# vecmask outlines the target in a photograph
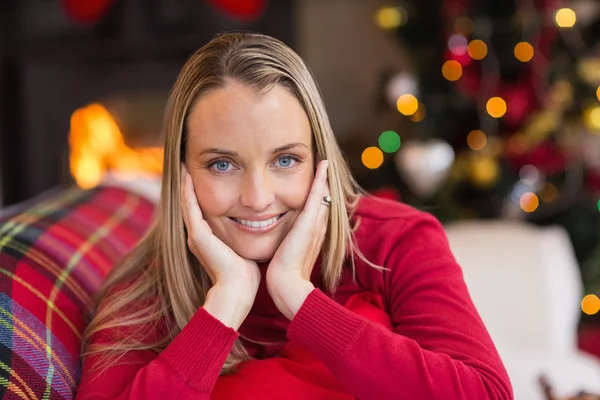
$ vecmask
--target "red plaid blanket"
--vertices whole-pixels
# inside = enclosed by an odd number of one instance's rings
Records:
[[[91,306],[91,298],[112,266],[141,238],[149,226],[154,208],[152,203],[139,195],[116,188],[98,188],[87,191],[74,188],[62,192],[18,214],[0,221],[0,398],[13,399],[72,399],[79,378],[81,338]]]

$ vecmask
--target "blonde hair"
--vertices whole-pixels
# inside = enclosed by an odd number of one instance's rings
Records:
[[[353,233],[357,226],[351,226],[352,215],[361,196],[366,194],[353,178],[334,137],[318,87],[312,74],[301,58],[281,41],[265,35],[250,33],[225,33],[219,35],[193,54],[184,65],[174,85],[166,111],[166,129],[164,166],[161,199],[153,225],[137,246],[111,271],[98,295],[99,301],[96,313],[84,334],[84,346],[93,335],[107,329],[135,329],[130,333],[108,345],[93,344],[86,347],[85,356],[104,353],[105,368],[129,350],[150,350],[161,352],[189,321],[203,303],[212,282],[188,247],[180,205],[181,162],[185,153],[186,133],[186,120],[197,98],[205,91],[224,86],[229,79],[249,85],[258,91],[265,91],[276,85],[281,85],[294,94],[304,109],[309,119],[314,140],[314,150],[319,158],[329,160],[328,176],[332,201],[329,224],[321,254],[323,281],[328,291],[334,292],[343,273],[343,265],[349,258],[353,269],[355,255],[374,268],[381,268],[367,261],[356,245]],[[249,357],[239,339],[234,345],[222,369],[222,373],[231,372],[236,365]],[[157,340],[146,343],[140,334],[148,326],[157,326],[162,321],[168,322],[166,332]],[[110,296],[121,287],[128,289]]]

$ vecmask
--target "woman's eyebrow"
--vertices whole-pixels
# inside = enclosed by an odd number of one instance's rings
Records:
[[[234,151],[218,148],[208,148],[199,153],[199,157],[206,154],[214,154],[230,156],[236,156],[239,154]],[[295,148],[300,147],[309,148],[305,144],[298,142],[294,142],[276,148],[271,150],[271,154],[274,154],[283,151],[289,150]]]

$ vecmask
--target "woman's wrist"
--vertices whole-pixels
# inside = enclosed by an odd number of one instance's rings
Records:
[[[301,279],[296,281],[287,280],[283,280],[281,284],[274,284],[269,287],[270,294],[275,304],[279,310],[288,320],[292,320],[303,304],[308,296],[316,287],[309,281]]]
[[[249,301],[244,300],[241,295],[244,291],[236,288],[224,286],[214,285],[207,293],[206,299],[203,307],[207,312],[227,326],[237,331],[247,316],[252,306],[253,300]]]

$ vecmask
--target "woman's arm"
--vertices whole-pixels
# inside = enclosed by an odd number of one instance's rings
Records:
[[[392,270],[384,275],[383,290],[394,331],[358,315],[341,306],[317,289],[313,290],[291,322],[288,331],[288,338],[304,346],[319,358],[339,380],[356,396],[362,400],[387,398],[452,399],[513,399],[512,390],[508,376],[492,341],[469,296],[460,268],[451,256],[435,260],[439,252],[424,253],[417,242],[391,245],[386,266]],[[439,237],[421,242],[433,247],[443,233],[437,222],[431,221],[419,228]]]
[[[184,328],[160,355],[151,350],[127,352],[113,365],[98,375],[98,366],[101,370],[99,355],[84,358],[82,377],[79,384],[76,399],[81,400],[138,399],[208,399],[225,361],[238,335],[236,330],[247,314],[223,307],[224,302],[219,301],[221,296],[210,290],[204,307],[200,308]],[[93,336],[92,343],[106,345],[114,342],[118,331],[102,331]]]

